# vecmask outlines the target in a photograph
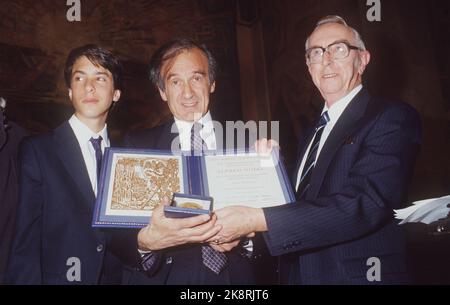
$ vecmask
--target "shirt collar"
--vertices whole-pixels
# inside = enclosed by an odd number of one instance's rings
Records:
[[[189,132],[190,134],[190,131],[194,123],[195,122],[190,122],[181,120],[174,117],[175,122],[178,130],[180,133]],[[209,111],[197,121],[198,123],[202,124],[203,128],[202,129],[208,130],[208,131],[213,129],[213,123],[211,115]]]
[[[85,143],[89,142],[90,138],[92,137],[96,139],[100,136],[102,136],[104,143],[105,147],[109,147],[109,139],[107,133],[107,125],[106,123],[104,127],[100,132],[96,133],[94,132],[82,122],[77,118],[75,114],[73,114],[69,120],[69,123],[72,128],[79,143]]]
[[[207,148],[214,151],[217,147],[216,139],[214,129],[214,124],[209,110],[204,116],[197,121],[203,125],[202,129],[200,130],[200,134],[201,138],[205,141]],[[195,122],[189,122],[180,120],[174,117],[175,122],[179,133],[179,138],[182,151],[183,150],[190,150],[191,129],[194,123]]]
[[[322,115],[325,111],[328,111],[328,114],[330,119],[330,123],[333,124],[338,120],[340,116],[346,108],[348,105],[356,95],[362,88],[362,84],[360,84],[351,91],[345,96],[339,100],[334,103],[329,109],[326,104],[326,102],[322,111]]]

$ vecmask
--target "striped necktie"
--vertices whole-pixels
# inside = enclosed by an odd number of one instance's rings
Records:
[[[306,195],[307,192],[310,185],[310,181],[311,177],[316,161],[317,154],[321,136],[326,124],[330,121],[327,111],[325,111],[320,118],[320,119],[315,128],[315,134],[313,138],[312,143],[305,162],[302,173],[299,185],[296,194],[296,199],[299,200],[303,199]]]

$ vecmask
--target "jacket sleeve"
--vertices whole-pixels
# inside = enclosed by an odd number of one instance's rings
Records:
[[[17,213],[16,228],[16,232],[10,253],[5,282],[11,284],[42,284],[41,263],[41,247],[42,213],[44,197],[44,192],[43,177],[33,144],[32,139],[25,139],[20,147],[19,154],[20,170],[19,185],[19,204]]]

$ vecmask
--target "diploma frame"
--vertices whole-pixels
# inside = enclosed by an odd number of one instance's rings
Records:
[[[214,198],[215,194],[210,194],[208,179],[216,175],[207,172],[209,168],[205,160],[212,157],[214,161],[222,161],[214,157],[226,159],[244,157],[257,153],[242,150],[224,151],[210,151],[204,156],[191,156],[180,154],[176,155],[168,151],[142,149],[114,148],[105,148],[92,223],[92,227],[142,228],[149,224],[153,209],[165,197],[172,198],[172,193],[180,193],[210,197]],[[269,157],[277,161],[275,166],[270,172],[271,177],[278,182],[278,205],[296,201],[282,161],[278,163],[278,151],[274,150]]]
[[[110,147],[105,149],[93,218],[92,227],[142,228],[149,224],[153,209],[165,196],[172,198],[172,193],[180,193],[189,192],[188,179],[189,172],[185,155],[174,155],[168,151],[141,149],[115,148]],[[125,204],[116,204],[116,201],[125,202]]]

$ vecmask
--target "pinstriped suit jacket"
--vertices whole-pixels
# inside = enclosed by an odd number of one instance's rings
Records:
[[[406,283],[408,279],[405,252],[404,231],[396,223],[393,216],[393,210],[402,207],[406,201],[407,190],[415,160],[419,149],[421,134],[420,121],[417,112],[406,104],[372,97],[366,90],[362,89],[349,104],[337,122],[322,149],[311,178],[310,187],[305,199],[296,203],[264,209],[269,232],[263,234],[272,255],[280,256],[280,281],[285,284],[335,284]],[[375,276],[373,265],[367,263],[370,257],[377,257],[380,261],[381,282],[370,282],[367,278],[367,272]],[[297,171],[308,144],[313,134],[312,132],[300,142]]]

